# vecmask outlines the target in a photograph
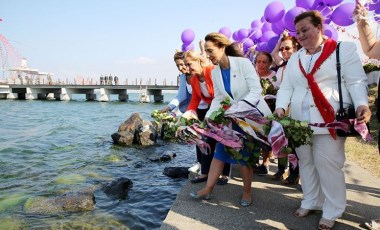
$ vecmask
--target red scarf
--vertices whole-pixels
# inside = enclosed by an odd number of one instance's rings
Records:
[[[335,113],[334,109],[325,97],[319,87],[314,78],[314,74],[320,67],[327,58],[333,53],[336,48],[337,43],[333,39],[328,39],[325,43],[322,52],[320,56],[316,61],[311,72],[307,74],[304,69],[299,59],[299,65],[300,69],[307,80],[312,93],[313,98],[316,106],[321,114],[322,118],[323,118],[325,123],[329,123],[335,121]],[[336,140],[336,133],[334,129],[329,129],[330,135]]]

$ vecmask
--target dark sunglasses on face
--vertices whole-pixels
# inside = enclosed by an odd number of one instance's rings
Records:
[[[285,46],[287,47],[282,47],[278,50],[281,52],[285,50],[288,51],[293,48],[291,47]]]

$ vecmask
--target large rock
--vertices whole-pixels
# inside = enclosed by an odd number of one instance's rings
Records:
[[[139,113],[133,113],[130,118],[129,118],[123,123],[119,127],[118,132],[111,135],[113,142],[117,144],[129,146],[135,144],[146,146],[155,145],[157,138],[157,134],[156,130],[151,122],[142,119]]]
[[[119,127],[118,132],[125,131],[129,132],[134,133],[137,128],[141,125],[143,125],[143,120],[139,113],[134,113],[125,121]]]
[[[155,129],[150,121],[146,121],[144,120],[143,124],[140,126],[139,127],[137,131],[137,143],[143,146],[149,146],[155,144],[157,139],[157,134]]]
[[[111,136],[114,142],[115,143],[117,144],[129,146],[133,144],[135,136],[134,133],[129,132],[125,131],[121,131],[113,134]]]
[[[124,200],[127,198],[128,192],[133,186],[133,182],[130,179],[122,177],[104,186],[102,189],[107,196],[114,198],[121,199],[119,200]]]
[[[189,167],[167,167],[165,168],[164,169],[163,174],[169,177],[174,178],[188,178],[189,173],[188,168]]]
[[[76,192],[72,192],[66,193],[57,197],[49,198],[44,197],[30,198],[26,203],[24,208],[27,213],[52,214],[65,212],[69,212],[88,211],[93,210],[95,203],[95,197],[92,189],[87,189],[80,191]]]

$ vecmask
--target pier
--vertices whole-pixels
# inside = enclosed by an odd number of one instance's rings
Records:
[[[12,99],[41,100],[57,100],[66,101],[71,100],[73,94],[82,94],[86,95],[86,100],[91,101],[97,100],[105,102],[110,101],[110,95],[117,94],[120,101],[128,101],[128,90],[135,90],[139,91],[142,89],[146,90],[147,95],[153,95],[154,102],[162,102],[164,98],[162,92],[164,90],[178,90],[178,86],[168,85],[46,85],[32,84],[28,85],[24,84],[0,84],[0,99]],[[97,93],[101,95],[97,99]]]

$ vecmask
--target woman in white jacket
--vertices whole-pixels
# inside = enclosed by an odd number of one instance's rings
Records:
[[[339,107],[338,81],[336,65],[336,49],[337,43],[333,40],[323,38],[323,19],[319,11],[308,11],[298,15],[295,19],[297,38],[303,48],[292,55],[288,62],[283,81],[277,94],[276,108],[275,113],[280,117],[284,116],[285,110],[290,104],[291,108],[290,116],[294,119],[316,123],[328,123],[334,121],[336,112]],[[338,137],[334,129],[318,128],[312,128],[314,132],[312,139],[312,145],[305,145],[296,149],[299,160],[300,174],[302,183],[303,197],[300,208],[294,212],[296,217],[303,217],[307,215],[313,210],[322,210],[323,213],[318,225],[318,229],[330,229],[334,226],[335,220],[343,214],[346,204],[346,190],[344,173],[342,169],[345,161],[345,152],[344,145],[346,138]],[[354,43],[348,42],[341,42],[339,53],[340,57],[342,82],[342,93],[344,108],[353,103],[356,110],[357,118],[359,123],[369,122],[371,114],[368,105],[367,79]]]
[[[209,59],[215,66],[212,72],[212,76],[214,88],[214,97],[209,110],[205,116],[208,117],[215,111],[221,107],[220,103],[228,97],[232,103],[231,109],[238,110],[241,103],[245,105],[244,99],[250,103],[256,105],[261,97],[262,88],[255,70],[248,58],[227,56],[226,49],[230,48],[231,42],[223,35],[219,33],[210,33],[205,38],[205,50]],[[224,145],[218,144],[212,162],[206,186],[201,190],[197,192],[192,192],[190,195],[195,198],[202,199],[209,199],[209,196],[213,189],[222,170],[225,163],[237,163],[224,149]],[[240,202],[241,206],[245,207],[250,205],[252,200],[251,195],[251,185],[253,173],[252,168],[249,168],[243,161],[239,161],[240,169],[244,185],[243,192]]]

